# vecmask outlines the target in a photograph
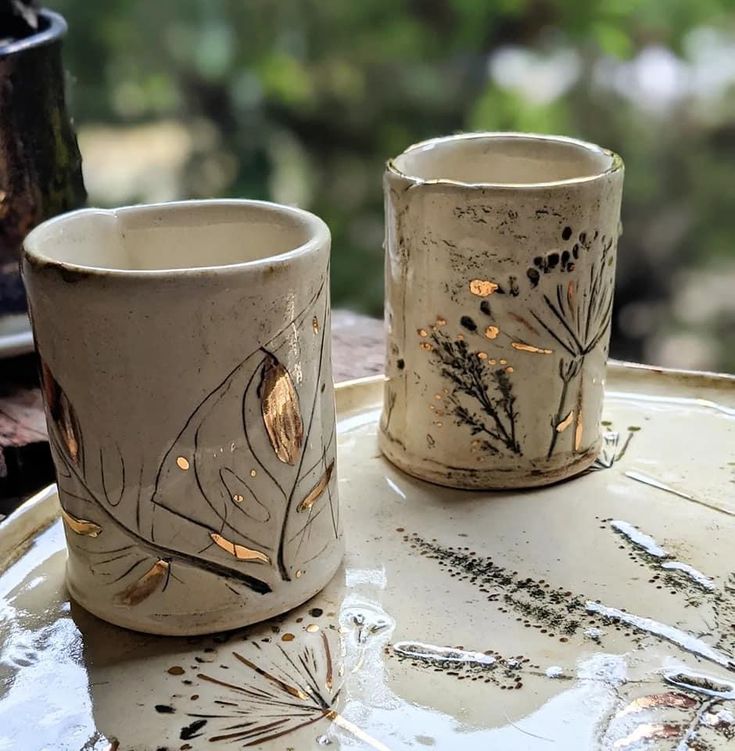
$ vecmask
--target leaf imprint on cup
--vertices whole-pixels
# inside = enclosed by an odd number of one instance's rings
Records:
[[[243,545],[234,543],[217,533],[210,533],[211,540],[221,548],[232,555],[239,560],[243,560],[269,564],[271,559],[265,554],[257,550],[249,548]]]
[[[499,286],[498,284],[489,280],[474,279],[469,282],[470,292],[474,295],[482,297],[486,297],[496,292]]]
[[[118,595],[118,602],[125,605],[132,606],[136,605],[146,599],[158,589],[159,585],[163,584],[164,588],[170,572],[170,564],[167,560],[160,559],[137,580]]]
[[[324,492],[326,490],[331,479],[334,467],[334,462],[332,462],[326,469],[324,473],[316,484],[299,504],[297,508],[297,512],[302,512],[311,508],[318,499]]]
[[[296,464],[303,442],[303,425],[297,393],[287,369],[269,352],[264,361],[259,391],[263,421],[273,450],[280,461],[292,465]]]
[[[58,432],[66,452],[73,463],[78,466],[81,458],[81,438],[79,424],[74,410],[65,393],[44,360],[41,358],[41,372],[42,388],[47,409],[53,425]]]
[[[77,534],[92,537],[96,537],[102,532],[102,528],[96,523],[87,520],[76,518],[61,508],[61,515],[64,522],[67,527]]]

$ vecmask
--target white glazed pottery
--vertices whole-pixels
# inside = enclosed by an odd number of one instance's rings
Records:
[[[49,436],[56,466],[68,546],[67,583],[72,597],[95,615],[118,625],[158,634],[193,634],[228,629],[265,619],[298,605],[323,588],[339,565],[343,551],[336,494],[334,404],[330,362],[329,232],[322,220],[305,212],[262,202],[229,200],[178,203],[71,213],[40,225],[26,238],[23,271],[42,370]]]
[[[668,372],[611,364],[604,411],[605,442],[599,460],[576,481],[519,493],[455,491],[408,478],[375,452],[383,386],[381,378],[337,386],[341,506],[349,533],[343,568],[313,600],[281,618],[215,637],[157,639],[109,626],[70,603],[64,583],[64,538],[53,489],[0,523],[0,744],[2,751],[154,751],[158,749],[277,751],[603,751],[732,751],[735,734],[735,598],[732,545],[735,528],[732,451],[735,434],[735,378]]]
[[[510,488],[549,484],[584,470],[597,458],[601,444],[599,425],[610,330],[623,173],[621,158],[592,144],[560,137],[496,133],[477,133],[437,139],[414,145],[388,164],[385,177],[386,211],[386,322],[388,335],[385,398],[379,441],[383,453],[400,468],[422,479],[459,488]]]

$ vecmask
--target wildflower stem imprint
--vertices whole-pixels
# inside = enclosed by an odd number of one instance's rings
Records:
[[[513,393],[511,381],[504,367],[492,368],[471,351],[464,340],[454,341],[439,329],[431,333],[432,353],[439,364],[441,374],[453,384],[453,389],[447,398],[457,425],[469,426],[472,435],[484,435],[483,448],[491,453],[499,453],[499,447],[505,447],[518,456],[523,454],[516,436],[516,426],[517,412],[515,406],[516,398]],[[465,405],[466,400],[463,396],[468,398],[480,412],[473,411]]]
[[[583,452],[582,437],[584,425],[583,409],[584,367],[585,358],[593,351],[608,332],[611,320],[614,287],[613,238],[607,239],[603,236],[600,256],[591,264],[589,277],[584,288],[578,290],[572,282],[556,285],[554,299],[545,293],[543,299],[546,310],[544,315],[532,311],[532,315],[537,322],[568,355],[560,360],[559,371],[562,387],[558,404],[552,424],[547,458],[551,458],[556,448],[560,434],[570,427],[572,452]],[[578,378],[574,407],[569,408],[568,401],[570,384]],[[563,423],[568,415],[572,415],[571,425]]]

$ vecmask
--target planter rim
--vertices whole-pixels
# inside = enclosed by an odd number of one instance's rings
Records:
[[[67,24],[63,16],[53,11],[41,8],[38,14],[43,23],[43,27],[33,34],[0,46],[0,59],[17,53],[51,44],[63,38],[67,31]]]

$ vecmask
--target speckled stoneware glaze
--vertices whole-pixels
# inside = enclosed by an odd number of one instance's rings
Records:
[[[413,146],[387,164],[385,179],[386,215],[386,322],[388,337],[384,407],[380,435],[380,448],[391,461],[412,475],[444,485],[462,488],[511,488],[549,484],[580,472],[593,463],[601,447],[600,419],[610,328],[623,175],[621,158],[592,144],[561,137],[500,133],[475,133],[431,140]]]
[[[320,218],[296,209],[252,201],[200,201],[71,213],[41,225],[26,238],[23,270],[42,373],[49,436],[55,461],[68,551],[67,585],[73,599],[100,618],[129,628],[159,634],[194,634],[229,629],[274,616],[303,602],[324,587],[339,565],[343,550],[335,481],[335,414],[330,362],[329,231]]]
[[[337,388],[340,495],[348,537],[343,566],[319,596],[279,618],[214,637],[164,638],[127,632],[93,618],[69,600],[63,577],[65,555],[62,525],[53,488],[0,524],[0,751],[457,751],[731,751],[735,745],[735,463],[735,379],[701,374],[664,373],[612,364],[603,414],[604,444],[598,460],[575,481],[522,492],[467,492],[440,487],[408,477],[375,452],[383,385],[380,379]]]

